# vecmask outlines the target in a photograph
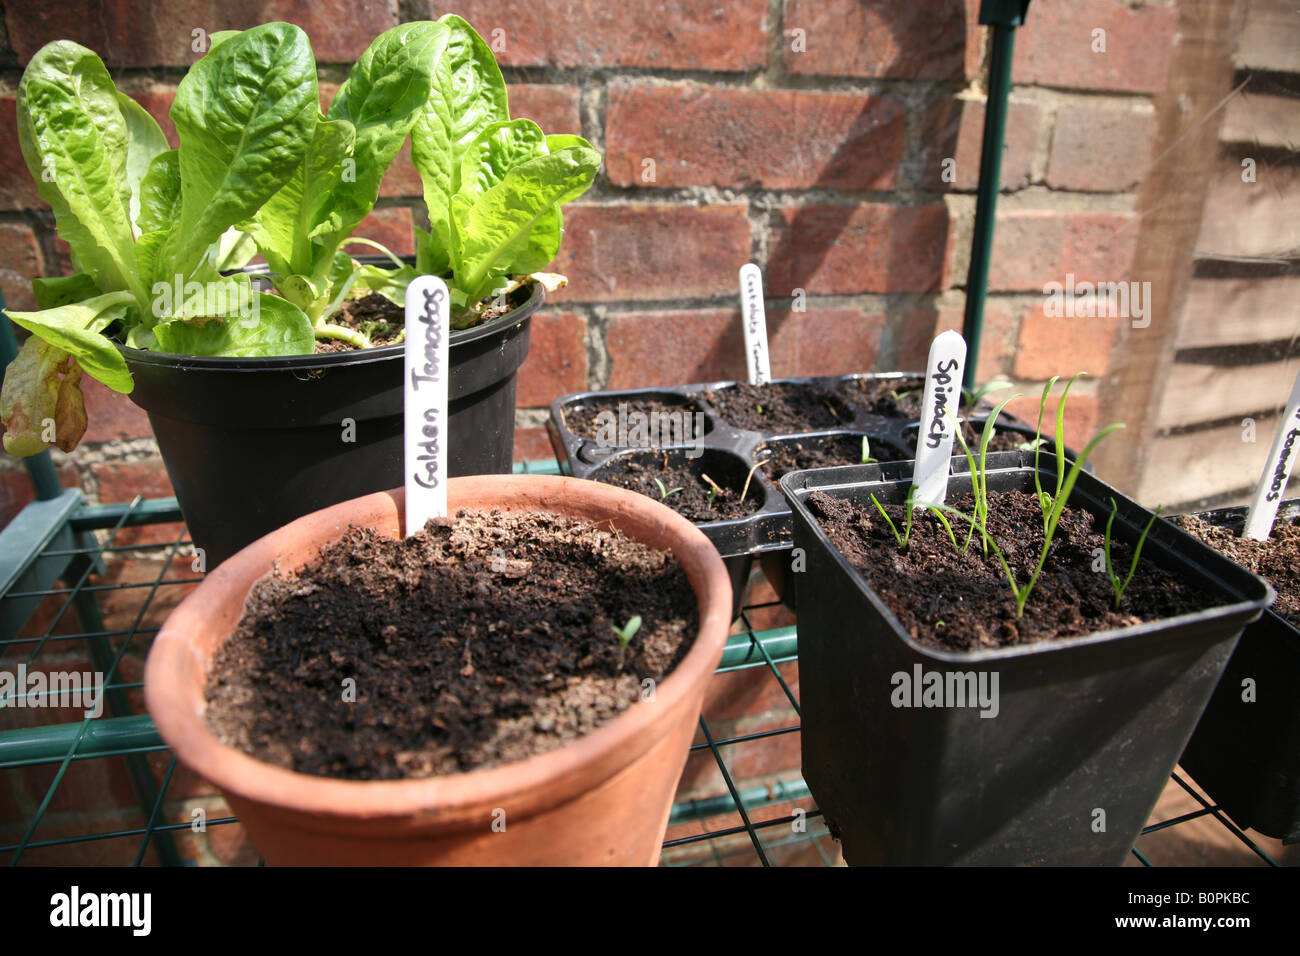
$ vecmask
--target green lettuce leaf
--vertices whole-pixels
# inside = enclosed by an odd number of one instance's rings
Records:
[[[601,157],[596,150],[574,145],[511,168],[500,182],[472,201],[460,195],[453,197],[454,231],[452,249],[456,283],[474,304],[491,290],[493,282],[510,272],[515,258],[529,254],[529,238],[535,226],[553,213],[554,208],[580,196],[590,186],[599,170]]]
[[[131,290],[143,307],[146,293],[136,274],[130,188],[127,175],[129,134],[116,89],[100,57],[72,41],[55,41],[36,52],[20,80],[17,101],[17,124],[20,149],[42,197],[52,207],[59,236],[69,244],[77,270],[88,273],[101,290]]]
[[[156,157],[169,151],[169,145],[159,125],[150,114],[133,99],[119,91],[116,96],[126,125],[127,140],[126,178],[130,191],[130,201],[129,208],[132,221],[136,226],[135,236],[147,231],[139,226],[141,207],[140,193],[142,181]]]
[[[457,175],[465,152],[487,124],[509,120],[507,89],[491,49],[466,21],[456,15],[446,15],[437,22],[446,29],[439,33],[433,54],[434,66],[429,98],[411,132],[413,161],[420,175],[429,216],[431,238],[425,258],[428,271],[438,275],[447,269],[452,238],[451,203]]]
[[[236,314],[234,310],[186,306],[182,317],[157,324],[153,330],[159,350],[177,354],[236,357],[309,355],[314,349],[315,337],[311,322],[301,310],[280,296],[254,292],[245,315]],[[230,279],[247,279],[247,275]]]
[[[306,153],[319,118],[319,98],[314,58],[305,32],[287,23],[270,23],[244,31],[219,43],[194,65],[181,82],[170,114],[178,130],[182,206],[179,227],[168,246],[166,260],[170,271],[188,276],[216,241],[233,225],[247,220],[291,178]]]
[[[120,353],[103,331],[115,322],[122,321],[130,310],[138,307],[135,298],[130,292],[117,291],[103,294],[86,300],[36,312],[6,311],[9,318],[52,346],[71,355],[82,369],[111,389],[128,394],[133,389],[133,380]]]

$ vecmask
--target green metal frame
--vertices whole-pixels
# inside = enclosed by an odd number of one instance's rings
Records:
[[[183,529],[172,541],[149,545],[116,543],[123,528],[182,521],[176,499],[136,500],[126,504],[87,505],[77,489],[66,489],[50,500],[32,502],[0,535],[0,654],[33,645],[25,660],[34,661],[42,649],[66,642],[88,645],[94,666],[106,675],[107,703],[103,716],[72,723],[0,730],[0,773],[41,766],[57,768],[53,780],[18,840],[0,845],[0,858],[16,866],[28,852],[65,845],[117,839],[136,840],[135,864],[144,863],[152,844],[158,862],[174,866],[183,862],[173,837],[191,824],[166,822],[161,815],[177,765],[173,756],[161,776],[154,773],[148,755],[168,752],[147,715],[132,712],[128,693],[142,684],[123,680],[116,668],[136,638],[148,639],[156,629],[142,626],[151,603],[166,590],[201,581],[199,575],[168,578],[175,557],[187,553],[189,542]],[[835,864],[838,854],[803,781],[797,778],[741,789],[731,771],[737,747],[772,745],[801,730],[798,724],[722,737],[701,718],[699,739],[691,752],[711,752],[725,784],[726,794],[680,803],[671,810],[670,825],[696,824],[698,832],[671,838],[664,845],[664,865],[759,863],[770,866],[792,847],[825,864]],[[90,825],[74,836],[41,837],[40,826],[71,766],[80,760],[125,759],[140,810],[137,825],[103,830]],[[752,626],[749,607],[742,612],[743,631],[729,638],[717,673],[759,668],[776,681],[796,716],[800,705],[780,667],[798,659],[795,627],[760,630]],[[162,568],[153,580],[114,584],[97,583],[106,553],[127,552],[162,555]],[[1148,834],[1210,814],[1267,863],[1277,863],[1176,774],[1173,778],[1203,805],[1197,811],[1147,827]],[[135,600],[134,624],[125,630],[105,631],[98,598],[130,592]],[[38,604],[52,597],[63,603],[42,634],[19,636]],[[74,608],[83,627],[74,634],[53,633],[68,610]],[[559,474],[556,461],[517,464],[516,472]],[[802,812],[772,816],[772,808],[794,802]],[[235,824],[234,816],[206,820],[208,828]],[[1135,857],[1151,865],[1135,847]]]

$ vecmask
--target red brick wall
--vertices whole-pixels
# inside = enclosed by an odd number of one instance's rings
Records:
[[[86,6],[43,0],[3,4],[8,46],[0,51],[0,284],[11,307],[30,307],[29,277],[66,269],[66,254],[17,154],[13,92],[25,61],[45,42],[67,36],[98,50],[125,88],[175,136],[166,115],[177,81],[194,58],[190,31],[244,27],[276,17],[300,24],[313,39],[326,97],[373,35],[401,20],[459,12],[499,47],[515,114],[534,117],[549,131],[583,133],[606,153],[606,168],[592,191],[568,211],[565,244],[556,267],[572,280],[533,329],[533,351],[519,381],[518,457],[549,457],[541,409],[556,395],[575,390],[703,380],[742,373],[735,272],[748,259],[766,271],[774,371],[781,376],[917,366],[935,329],[960,326],[983,118],[984,30],[975,24],[978,0],[901,4],[888,0],[747,0],[614,4],[576,0],[468,0],[464,2],[127,0]],[[1113,329],[1044,318],[1041,286],[1072,271],[1078,279],[1125,280],[1137,236],[1134,195],[1151,155],[1151,96],[1163,89],[1178,16],[1171,1],[1134,8],[1121,0],[1046,1],[1034,4],[1018,41],[981,379],[1002,371],[1026,384],[1083,369],[1098,377],[1106,372]],[[126,494],[121,481],[104,482],[105,464],[132,464],[153,488],[165,479],[149,444],[147,421],[128,401],[92,385],[87,398],[92,427],[69,469],[92,497]],[[404,151],[385,181],[380,207],[361,231],[400,250],[409,250],[413,207],[418,222],[420,184]],[[1079,424],[1102,418],[1094,382],[1078,389]],[[21,481],[0,481],[0,519],[22,502]],[[1106,52],[1093,52],[1096,30],[1105,31]]]

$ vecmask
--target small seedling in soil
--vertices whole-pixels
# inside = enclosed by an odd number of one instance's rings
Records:
[[[869,436],[863,436],[862,439],[860,464],[876,463],[876,459],[870,455]]]
[[[1112,510],[1105,527],[1104,547],[1106,571],[1115,593],[1115,609],[1119,609],[1123,594],[1135,574],[1144,544],[1151,529],[1163,509],[1162,505],[1158,507],[1146,525],[1136,544],[1127,576],[1121,581],[1113,569],[1111,553],[1112,547],[1112,526],[1118,511],[1118,506],[1113,496],[1110,500]]]
[[[701,473],[701,478],[709,485],[711,489],[706,498],[706,505],[711,508],[716,497],[723,493],[722,489],[706,474]]]
[[[972,390],[963,389],[963,400],[967,408],[974,409],[989,393],[1007,388],[1011,386],[1010,382],[994,379]]]
[[[1007,578],[1016,600],[1018,619],[1022,617],[1027,601],[1045,566],[1052,542],[1070,495],[1087,460],[1099,442],[1114,431],[1124,427],[1123,423],[1115,423],[1105,427],[1093,437],[1067,471],[1064,453],[1064,413],[1070,387],[1084,373],[1078,373],[1068,383],[1058,405],[1055,435],[1055,451],[1057,462],[1054,494],[1043,489],[1038,471],[1039,450],[1035,448],[1034,469],[1034,481],[1044,526],[1043,543],[1036,566],[1028,582],[1023,587],[1019,584],[1002,551],[987,529],[987,504],[985,504],[984,520],[966,515],[945,506],[939,506],[943,511],[956,515],[969,523],[973,529],[978,527],[987,545],[991,546]],[[1036,440],[1042,441],[1042,422],[1048,397],[1058,378],[1054,376],[1046,385],[1041,398]]]
[[[1005,406],[1020,395],[1014,395],[1000,403],[986,419],[980,439],[978,460],[973,455],[963,434],[963,430],[949,408],[948,414],[955,424],[955,433],[967,460],[971,475],[976,523],[972,522],[962,552],[968,550],[977,523],[982,527],[987,525],[988,511],[987,476],[986,468],[987,460],[987,451],[995,430],[995,423]],[[982,533],[984,554],[988,555],[989,539],[987,533]]]
[[[910,539],[914,506],[914,499],[918,486],[914,484],[909,487],[908,495],[903,505],[905,511],[904,524],[904,532],[900,535],[896,526],[874,494],[869,497],[886,522],[894,536],[900,551],[906,550]],[[950,524],[939,507],[931,505],[924,506],[938,519],[947,531],[955,550],[957,547],[955,536]]]
[[[658,478],[653,478],[654,481],[658,488],[661,501],[666,501],[671,495],[684,491],[683,487],[679,486],[670,489]]]
[[[642,625],[642,617],[639,615],[633,615],[622,628],[612,625],[611,627],[615,634],[619,637],[621,649],[625,649]]]

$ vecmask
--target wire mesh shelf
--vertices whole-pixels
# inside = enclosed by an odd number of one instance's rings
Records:
[[[66,489],[55,499],[33,503],[0,533],[0,670],[83,667],[105,675],[102,714],[92,715],[66,707],[35,706],[55,689],[0,697],[0,858],[10,865],[95,864],[169,865],[258,864],[259,860],[219,795],[178,763],[157,735],[143,707],[141,675],[149,641],[173,606],[201,580],[175,499],[135,499],[120,505],[86,505],[76,489]],[[840,855],[798,773],[797,641],[795,627],[763,625],[778,605],[760,603],[746,607],[726,646],[716,680],[750,671],[749,686],[771,704],[765,724],[702,717],[686,773],[712,783],[679,792],[660,860],[665,865],[837,865]],[[1211,820],[1248,861],[1277,865],[1275,847],[1242,831],[1178,772],[1170,783],[1192,805],[1146,827],[1132,858],[1149,867],[1159,855],[1146,848],[1146,840]],[[750,770],[775,749],[790,757],[788,771],[757,776]],[[555,461],[516,465],[516,472],[558,473]]]

